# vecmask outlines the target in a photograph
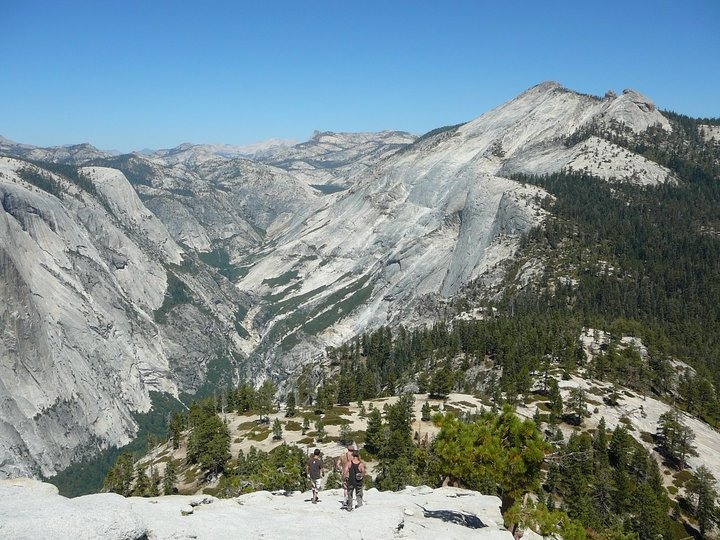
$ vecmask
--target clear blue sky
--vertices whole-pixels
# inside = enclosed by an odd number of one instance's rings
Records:
[[[314,129],[340,131],[406,130],[419,134],[441,126],[470,120],[542,81],[555,80],[576,91],[601,95],[609,89],[633,88],[647,95],[660,107],[695,116],[720,116],[720,0],[593,1],[511,0],[500,1],[294,0],[199,1],[121,0],[64,1],[0,0],[0,136],[40,146],[87,142],[104,149],[168,148],[183,142],[245,144],[275,137],[306,140]]]

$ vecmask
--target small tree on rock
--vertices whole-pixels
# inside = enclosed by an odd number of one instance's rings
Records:
[[[695,476],[690,480],[688,488],[694,500],[694,514],[698,522],[701,534],[705,536],[706,532],[712,528],[716,520],[720,518],[718,514],[716,506],[717,492],[715,488],[716,479],[707,467],[703,465],[697,469]]]
[[[136,475],[135,486],[133,492],[133,496],[145,497],[149,495],[150,485],[150,479],[147,474],[147,466],[139,462],[136,466]]]
[[[181,437],[182,431],[185,427],[185,420],[183,415],[177,412],[172,414],[171,419],[169,423],[168,430],[168,435],[172,442],[173,449],[178,449],[180,444]]]
[[[269,415],[273,410],[273,406],[275,394],[277,391],[277,387],[273,381],[265,380],[257,392],[257,397],[256,406],[260,415],[260,420],[268,423]]]
[[[573,421],[575,425],[581,425],[584,417],[587,413],[586,406],[586,400],[585,390],[579,387],[571,388],[568,405],[573,416]]]
[[[278,441],[282,439],[282,426],[280,420],[276,417],[273,423],[273,439],[274,441]]]
[[[310,427],[310,422],[308,417],[304,415],[302,425],[302,435],[306,434]]]
[[[423,405],[421,409],[421,420],[426,422],[431,420],[431,409],[429,403],[426,401]]]
[[[344,423],[340,425],[339,434],[339,442],[345,446],[352,443],[352,438],[351,431],[350,427],[348,423]]]
[[[657,429],[656,435],[661,445],[670,458],[674,460],[680,470],[684,469],[686,457],[694,452],[694,448],[693,444],[695,437],[694,431],[682,422],[679,413],[675,410],[670,410],[660,416]]]
[[[550,381],[548,394],[550,411],[549,420],[549,424],[556,424],[561,420],[563,409],[563,401],[558,383],[556,379],[552,378]]]
[[[380,412],[377,408],[373,408],[369,415],[366,431],[365,448],[372,454],[377,455],[382,447],[383,433],[382,417]]]
[[[326,434],[325,428],[321,418],[318,418],[315,423],[315,429],[317,432],[317,441],[319,442],[323,442],[325,438]]]
[[[126,452],[119,456],[115,463],[108,472],[104,480],[102,491],[117,493],[124,496],[130,496],[132,491],[132,484],[134,472],[134,459],[131,453]]]
[[[171,459],[166,465],[162,483],[164,495],[171,495],[177,492],[177,490],[175,486],[177,482],[177,474],[175,462]]]
[[[294,391],[290,391],[287,396],[286,403],[286,412],[285,417],[294,417],[296,413],[296,401]]]

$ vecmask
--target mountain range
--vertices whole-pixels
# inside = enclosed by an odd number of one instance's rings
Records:
[[[522,175],[573,173],[601,179],[611,185],[663,186],[679,183],[675,170],[617,142],[620,136],[630,140],[647,133],[670,134],[677,128],[649,99],[632,90],[600,97],[584,95],[550,82],[534,86],[514,99],[466,123],[437,129],[419,137],[403,132],[359,133],[318,133],[299,145],[284,140],[253,148],[185,144],[173,149],[119,155],[86,144],[42,149],[0,138],[0,285],[3,301],[0,307],[0,476],[51,476],[74,462],[130,441],[138,432],[138,414],[150,412],[161,395],[179,399],[246,378],[259,383],[268,378],[284,382],[310,361],[366,331],[383,326],[416,326],[440,321],[471,286],[491,301],[536,279],[544,261],[536,258],[509,276],[524,238],[552,216],[545,203],[554,196]],[[714,141],[711,125],[703,136]]]

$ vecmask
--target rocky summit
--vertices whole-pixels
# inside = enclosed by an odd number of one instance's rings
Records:
[[[241,374],[257,382],[269,377],[284,381],[303,364],[364,331],[384,325],[413,325],[437,321],[448,304],[471,283],[480,283],[491,296],[500,297],[507,268],[525,235],[548,218],[541,202],[549,196],[542,188],[526,183],[517,175],[575,171],[617,182],[652,185],[676,181],[670,170],[611,141],[613,134],[639,134],[651,128],[669,132],[672,126],[649,99],[632,90],[602,98],[575,93],[556,83],[543,83],[466,124],[437,129],[419,138],[403,132],[351,134],[318,133],[306,143],[279,142],[253,149],[188,144],[171,150],[118,155],[83,145],[39,149],[0,138],[0,286],[3,302],[0,306],[0,476],[51,475],[80,459],[131,440],[138,431],[137,414],[151,410],[153,392],[174,398],[236,381]]]
[[[139,540],[149,538],[164,540],[239,538],[279,538],[298,539],[316,536],[356,539],[367,538],[425,538],[511,540],[513,535],[504,528],[498,498],[456,488],[409,487],[399,492],[380,492],[375,489],[367,490],[364,505],[350,512],[341,509],[342,490],[321,491],[319,504],[310,504],[310,492],[274,493],[263,491],[223,500],[208,496],[169,496],[153,498],[127,498],[114,494],[98,494],[69,499],[59,496],[54,486],[26,479],[0,481],[0,537],[20,540],[34,538],[67,539]]]

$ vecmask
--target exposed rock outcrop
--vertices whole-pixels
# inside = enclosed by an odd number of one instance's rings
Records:
[[[320,504],[309,505],[309,493],[282,493],[256,492],[233,499],[213,500],[208,504],[192,505],[196,498],[189,496],[174,496],[145,499],[123,497],[113,494],[92,495],[70,499],[58,496],[53,486],[23,479],[11,481],[0,481],[0,536],[9,538],[86,539],[153,539],[280,538],[297,539],[318,536],[350,538],[393,538],[397,537],[512,540],[512,535],[503,527],[499,498],[455,488],[407,488],[400,492],[382,492],[372,489],[366,493],[364,506],[349,513],[340,509],[342,490],[320,492]]]

